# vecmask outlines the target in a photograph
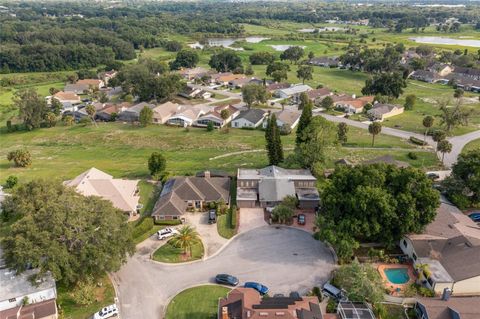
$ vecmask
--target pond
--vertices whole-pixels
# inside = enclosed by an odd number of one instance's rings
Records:
[[[216,47],[220,47],[222,46],[230,49],[240,51],[244,49],[240,47],[231,47],[235,42],[240,41],[244,41],[248,43],[258,43],[264,40],[268,40],[270,38],[261,37],[257,37],[251,36],[253,37],[239,38],[211,38],[206,40],[209,46]],[[195,43],[187,45],[191,48],[197,48],[201,49],[205,46],[204,45],[198,42]]]
[[[452,38],[438,37],[433,37],[420,37],[410,38],[410,40],[412,40],[418,43],[435,44],[453,45],[457,45],[473,47],[480,47],[480,40],[457,39]]]
[[[271,47],[276,51],[278,51],[282,52],[286,50],[291,47],[296,46],[294,45],[268,45]],[[305,50],[306,46],[298,46],[300,47]]]

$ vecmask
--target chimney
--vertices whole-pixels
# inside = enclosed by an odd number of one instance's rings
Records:
[[[206,170],[204,173],[205,178],[210,178],[211,176],[211,175],[210,171]]]
[[[224,306],[222,308],[222,315],[221,319],[229,319],[228,312],[228,307]]]

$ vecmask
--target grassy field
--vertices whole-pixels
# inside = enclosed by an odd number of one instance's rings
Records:
[[[62,286],[57,286],[57,291],[58,295],[57,302],[60,310],[63,314],[62,318],[69,319],[84,319],[91,318],[94,313],[98,311],[103,307],[114,303],[115,292],[112,284],[107,275],[101,279],[101,285],[95,289],[95,293],[96,301],[90,305],[79,305],[71,298],[71,291]]]
[[[206,285],[188,289],[183,291],[173,298],[166,310],[166,319],[207,319],[216,318],[216,314],[218,305],[218,299],[226,296],[230,290],[229,288],[211,285]]]
[[[161,262],[170,263],[175,263],[186,262],[201,259],[204,254],[204,249],[203,245],[201,241],[199,241],[192,246],[192,251],[191,255],[186,260],[183,249],[175,247],[170,240],[165,244],[155,251],[152,257],[153,260]]]
[[[265,152],[264,132],[259,130],[230,129],[228,134],[221,131],[208,132],[204,129],[191,128],[187,131],[182,128],[162,126],[150,126],[145,128],[119,123],[100,123],[97,127],[89,126],[58,127],[47,129],[40,129],[30,132],[17,132],[0,135],[0,183],[4,182],[9,175],[16,175],[21,182],[37,178],[52,178],[61,181],[70,179],[93,166],[116,177],[129,178],[148,178],[147,159],[153,151],[160,151],[167,158],[167,170],[172,175],[184,175],[207,169],[219,169],[234,173],[238,167],[262,167],[268,164]],[[345,157],[359,161],[386,154],[391,154],[399,159],[411,162],[414,166],[437,167],[438,163],[433,152],[418,152],[420,159],[413,161],[408,160],[407,152],[418,150],[415,146],[395,137],[381,135],[376,138],[375,149],[361,149],[371,146],[371,137],[366,130],[361,130],[350,127],[347,148],[336,147],[327,151],[327,166],[331,166],[334,161],[341,157]],[[26,168],[15,168],[6,159],[7,152],[26,147],[32,154],[33,166]],[[295,134],[282,137],[283,147],[293,149]],[[248,150],[259,150],[252,153],[234,153]],[[227,157],[213,158],[226,153]]]
[[[467,144],[463,150],[463,152],[466,152],[472,150],[479,150],[480,148],[480,139],[477,139]]]

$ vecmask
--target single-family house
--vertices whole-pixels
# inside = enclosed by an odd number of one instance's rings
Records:
[[[452,291],[454,296],[471,295],[480,295],[480,227],[457,208],[449,203],[443,202],[437,210],[437,214],[433,222],[428,225],[421,234],[408,234],[401,239],[399,244],[402,251],[412,259],[420,274],[420,279],[424,285],[439,294],[443,293],[444,289],[448,288]]]
[[[99,89],[104,86],[104,84],[102,80],[96,79],[82,79],[84,80],[79,80],[75,83],[71,84],[67,84],[64,89],[64,92],[72,92],[78,94],[84,94],[84,91],[88,91],[92,88],[97,89]]]
[[[224,106],[217,106],[211,111],[205,114],[200,116],[199,118],[194,121],[193,126],[203,127],[207,127],[210,122],[213,124],[214,128],[220,128],[230,123],[232,119],[236,117],[240,112],[238,109],[231,105]],[[228,116],[224,119],[222,116],[222,111],[226,111]]]
[[[38,275],[39,269],[33,269],[27,270],[22,273],[18,273],[14,270],[6,268],[4,263],[2,250],[0,248],[0,263],[1,267],[0,278],[0,318],[12,319],[27,318],[54,319],[58,318],[56,303],[57,294],[55,281],[52,275],[48,273],[36,279],[34,283],[30,282],[30,277]],[[32,312],[36,313],[35,317],[29,316],[21,317],[19,314],[25,315]],[[28,306],[23,302],[28,299]]]
[[[278,90],[289,88],[291,85],[288,83],[272,83],[268,85],[267,86],[266,88],[268,92],[273,93],[277,91]]]
[[[212,93],[209,92],[199,88],[195,88],[189,87],[188,86],[181,92],[177,94],[188,99],[207,99],[211,98],[212,94]]]
[[[274,113],[276,117],[277,125],[280,127],[286,126],[290,128],[291,129],[293,129],[297,126],[301,116],[301,112],[294,110],[282,110],[284,111],[279,111]],[[268,123],[268,119],[265,119],[263,125],[264,128],[266,128]]]
[[[150,103],[142,102],[141,102],[123,110],[120,114],[119,112],[118,118],[120,121],[131,122],[137,122],[139,119],[140,113],[145,107],[149,108],[153,110],[156,106],[156,105]]]
[[[344,301],[338,303],[337,308],[337,318],[342,319],[376,319],[374,312],[368,304],[360,302],[354,302]]]
[[[205,171],[203,177],[176,177],[171,179],[166,182],[152,212],[152,217],[156,220],[178,220],[188,210],[192,211],[207,208],[209,203],[222,201],[228,205],[230,197],[230,177],[214,177],[210,175],[209,171]]]
[[[299,208],[316,208],[319,204],[319,194],[316,185],[316,179],[308,169],[285,169],[273,165],[260,169],[238,169],[237,174],[237,204],[239,208],[268,207],[273,207],[279,204],[287,196],[296,196],[299,201]]]
[[[412,72],[409,77],[415,80],[421,81],[429,83],[435,83],[437,82],[445,79],[445,77],[440,76],[438,73],[426,70],[417,70],[413,72]]]
[[[306,92],[306,93],[308,97],[314,104],[324,99],[325,97],[333,95],[333,93],[327,88],[317,88],[319,89],[314,89]]]
[[[262,318],[271,319],[276,318],[289,319],[323,319],[322,312],[319,303],[318,298],[313,296],[295,297],[276,296],[267,298],[262,298],[258,291],[251,288],[235,288],[229,292],[227,296],[219,300],[218,305],[218,310],[217,319],[224,319]]]
[[[173,115],[167,120],[166,124],[170,125],[179,126],[183,127],[192,126],[195,120],[196,120],[201,116],[209,112],[210,111],[209,107],[205,106],[183,106],[180,110]]]
[[[105,106],[101,109],[96,112],[96,119],[102,121],[106,121],[104,122],[116,120],[118,116],[118,114],[124,111],[130,107],[132,106],[132,104],[128,102],[123,102],[119,104],[105,104]]]
[[[255,78],[246,77],[242,77],[244,78],[234,79],[228,82],[229,87],[233,88],[233,89],[237,88],[241,88],[245,85],[249,83],[255,79]]]
[[[167,122],[171,117],[172,116],[182,110],[183,110],[184,107],[176,103],[170,102],[170,101],[159,105],[152,109],[153,111],[153,122],[159,124],[163,124]]]
[[[112,176],[92,167],[92,168],[84,172],[73,179],[63,182],[65,186],[74,188],[79,193],[85,196],[97,196],[109,201],[113,204],[114,207],[129,215],[130,219],[136,216],[139,202],[138,180],[114,179]]]
[[[480,80],[480,69],[463,67],[454,67],[453,72],[454,75],[457,76],[459,75],[470,78],[474,80]]]
[[[62,113],[65,112],[74,112],[78,110],[78,106],[82,103],[81,98],[76,94],[77,93],[60,91],[56,93],[52,96],[46,98],[48,104],[51,104],[53,98],[62,104]]]
[[[245,110],[240,112],[238,116],[233,119],[232,124],[232,128],[255,128],[261,125],[268,113],[263,110],[259,109],[251,109]]]
[[[325,56],[321,57],[315,57],[309,60],[308,59],[308,64],[317,66],[335,68],[333,67],[338,67],[340,64],[338,57],[330,57]]]
[[[439,77],[444,77],[450,74],[454,71],[454,67],[448,64],[435,62],[432,62],[431,64],[427,66],[426,70],[438,74]]]
[[[378,121],[382,121],[387,118],[398,115],[404,112],[404,107],[399,105],[390,104],[376,103],[367,113],[371,119]]]
[[[202,67],[195,67],[193,68],[184,68],[179,70],[178,72],[182,77],[188,81],[201,78],[206,75],[208,75],[212,72]]]
[[[275,96],[279,98],[285,99],[286,98],[291,98],[295,102],[297,101],[300,94],[306,92],[310,91],[313,89],[309,86],[304,84],[298,84],[292,86],[288,88],[282,89],[275,91]]]
[[[470,77],[468,77],[461,75],[455,75],[455,76],[451,78],[453,79],[456,87],[465,90],[465,91],[480,92],[480,80],[476,80]]]
[[[108,86],[111,79],[113,79],[118,73],[118,72],[114,70],[110,70],[110,71],[103,72],[99,74],[99,77],[103,82],[105,86]]]
[[[365,105],[369,104],[373,104],[375,97],[373,96],[365,96],[357,98],[353,95],[354,96],[346,96],[343,98],[339,96],[334,100],[334,104],[335,108],[341,109],[350,114],[355,114],[363,112]]]
[[[224,74],[226,75],[221,75],[216,79],[216,83],[220,85],[225,85],[225,86],[229,85],[229,82],[235,80],[241,79],[245,79],[247,77],[243,74]]]
[[[476,306],[480,304],[480,297],[452,297],[447,300],[437,297],[435,298],[418,298],[414,307],[416,318],[421,319],[476,319],[480,318],[480,307]]]

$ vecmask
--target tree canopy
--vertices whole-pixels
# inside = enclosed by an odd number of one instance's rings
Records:
[[[190,50],[183,50],[179,52],[178,52],[174,61],[170,62],[170,69],[173,70],[177,70],[181,68],[191,68],[195,67],[198,63],[199,62],[199,58],[198,54],[194,51]]]
[[[381,74],[377,74],[370,78],[366,80],[365,85],[361,90],[362,94],[367,95],[374,95],[378,94],[398,98],[402,93],[403,95],[403,90],[407,85],[405,80],[400,73],[383,73]]]
[[[233,71],[237,69],[242,67],[242,62],[239,56],[232,50],[223,50],[218,52],[217,52],[212,55],[209,61],[209,66],[219,72],[224,72]]]
[[[418,233],[436,217],[436,210],[439,205],[439,192],[432,188],[432,183],[423,171],[413,168],[398,168],[392,165],[376,164],[374,165],[361,165],[354,168],[341,166],[336,167],[321,195],[322,201],[320,216],[317,221],[320,237],[330,243],[336,248],[337,254],[341,259],[349,259],[359,242],[380,242],[391,246],[404,235],[410,233]]]
[[[4,203],[6,217],[16,221],[11,225],[11,230],[1,243],[7,265],[21,273],[31,266],[39,269],[39,275],[51,272],[55,280],[68,284],[73,284],[83,280],[89,276],[98,277],[109,271],[116,271],[126,260],[127,254],[132,254],[134,249],[129,226],[123,213],[113,207],[111,202],[95,197],[85,197],[78,194],[72,189],[50,181],[36,180],[17,187]]]

